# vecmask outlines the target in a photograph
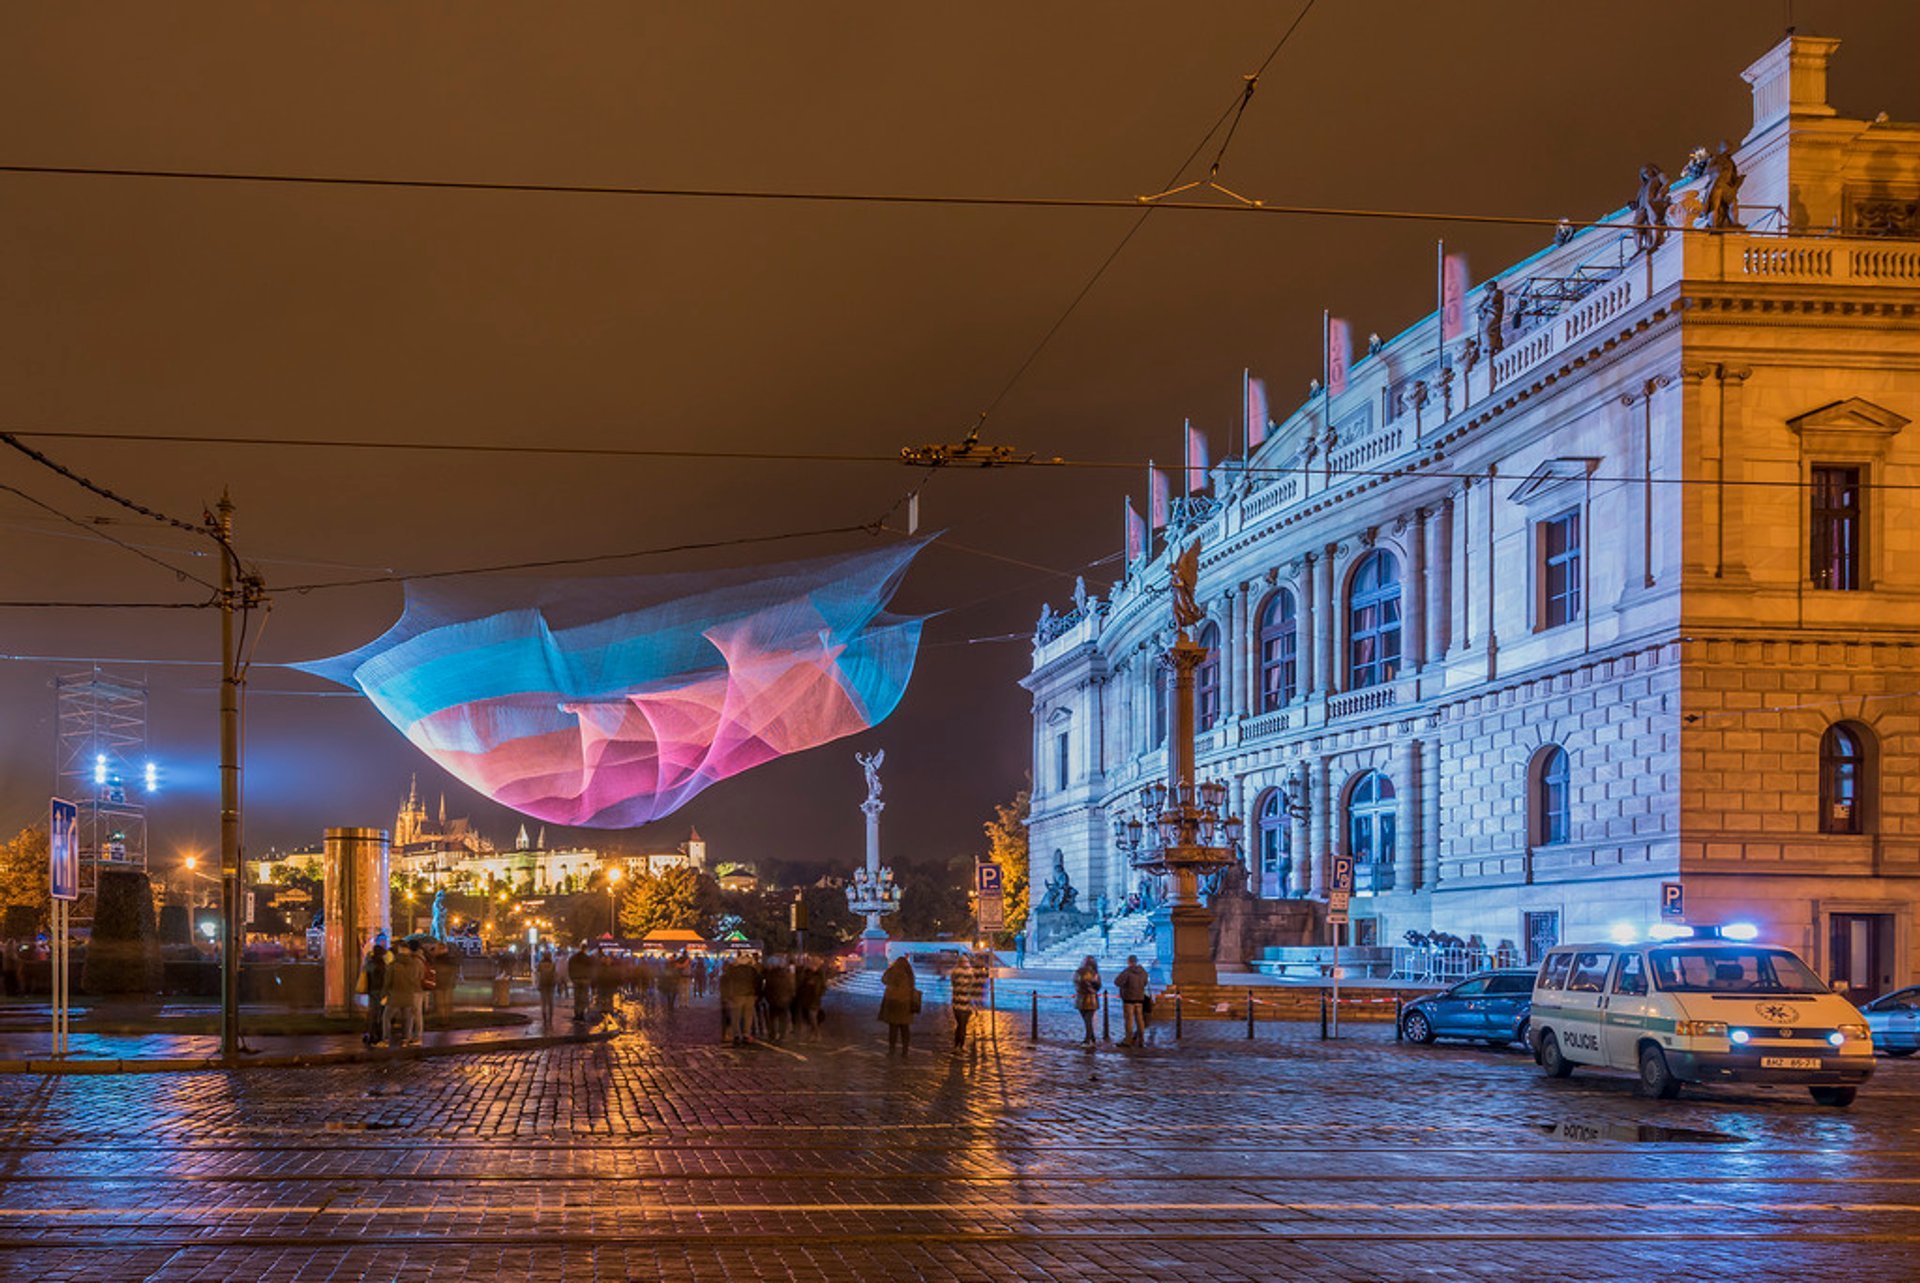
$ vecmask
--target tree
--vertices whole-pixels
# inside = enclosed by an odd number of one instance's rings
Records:
[[[27,828],[11,840],[0,845],[0,908],[20,907],[32,911],[35,930],[48,921],[50,890],[48,882],[48,836],[43,828]],[[11,919],[20,919],[23,914],[8,914]]]
[[[1005,903],[1004,918],[1010,931],[1023,929],[1029,907],[1030,865],[1027,821],[1030,813],[1030,793],[1022,788],[1011,803],[997,805],[995,817],[985,823],[984,828],[989,843],[988,858],[1002,868]]]
[[[895,938],[924,941],[947,937],[969,939],[975,934],[971,902],[971,886],[976,860],[972,853],[960,853],[942,864],[921,865],[903,873],[900,911],[883,919],[883,925]]]
[[[681,866],[666,869],[657,874],[635,877],[619,894],[619,921],[623,932],[630,938],[638,938],[658,929],[691,929],[708,935],[723,904],[721,891],[715,879],[703,871]]]
[[[82,974],[82,986],[88,994],[153,994],[161,987],[162,967],[151,887],[147,872],[138,869],[101,867],[97,873],[96,910]]]

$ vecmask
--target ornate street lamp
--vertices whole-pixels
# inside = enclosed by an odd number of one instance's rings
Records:
[[[1218,980],[1209,936],[1213,913],[1199,898],[1199,879],[1234,862],[1245,825],[1240,817],[1222,815],[1230,792],[1222,781],[1195,782],[1194,674],[1208,654],[1189,634],[1206,617],[1195,596],[1200,545],[1196,540],[1172,566],[1173,612],[1178,633],[1165,658],[1174,671],[1168,781],[1145,784],[1139,792],[1139,814],[1114,820],[1115,844],[1138,870],[1170,877],[1172,889],[1164,914],[1156,913],[1156,940],[1160,957],[1169,961],[1169,978],[1174,985],[1212,985]]]

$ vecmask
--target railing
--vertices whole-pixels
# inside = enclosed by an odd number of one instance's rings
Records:
[[[1774,283],[1857,283],[1920,282],[1920,249],[1867,239],[1791,238],[1743,236],[1734,232],[1715,235],[1689,235],[1684,248],[1684,277],[1690,281],[1759,280]]]
[[[1243,741],[1265,738],[1290,729],[1292,725],[1292,711],[1285,708],[1262,713],[1248,719],[1243,725],[1242,734]]]
[[[1243,509],[1243,520],[1251,521],[1265,516],[1293,500],[1299,492],[1300,481],[1297,475],[1290,475],[1257,491],[1246,500]]]
[[[1599,291],[1569,313],[1562,325],[1562,341],[1570,342],[1615,316],[1626,311],[1638,301],[1637,292],[1638,278],[1629,272]]]
[[[1484,947],[1451,948],[1452,947],[1422,946],[1395,946],[1393,970],[1388,978],[1412,981],[1451,982],[1492,967],[1512,967],[1522,965],[1517,949],[1504,947],[1491,949]]]
[[[1329,719],[1339,718],[1372,712],[1391,707],[1396,703],[1396,691],[1392,685],[1384,685],[1333,697],[1328,700],[1327,713]]]
[[[1742,273],[1751,276],[1771,276],[1794,275],[1827,277],[1832,274],[1834,252],[1831,248],[1819,246],[1787,244],[1749,244],[1742,250],[1740,264]]]
[[[1336,473],[1355,469],[1398,452],[1404,439],[1404,428],[1395,427],[1370,437],[1351,446],[1336,451],[1329,456],[1329,468]]]

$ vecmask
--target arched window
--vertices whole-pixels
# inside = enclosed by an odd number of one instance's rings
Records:
[[[1531,806],[1530,842],[1536,846],[1550,846],[1570,841],[1570,764],[1568,754],[1559,745],[1549,745],[1536,754],[1533,765],[1530,802]]]
[[[1845,722],[1829,726],[1822,739],[1820,749],[1819,802],[1820,832],[1840,834],[1858,834],[1864,832],[1865,791],[1867,767],[1865,731],[1859,727]]]
[[[1261,708],[1262,712],[1277,710],[1292,702],[1297,694],[1297,665],[1298,645],[1296,608],[1293,594],[1283,588],[1269,597],[1259,617],[1259,642],[1261,661]]]
[[[1401,594],[1395,559],[1383,549],[1375,549],[1364,557],[1353,574],[1349,590],[1349,642],[1348,689],[1360,689],[1392,681],[1400,668],[1400,626]]]
[[[1384,891],[1393,888],[1396,832],[1395,790],[1390,780],[1383,772],[1374,769],[1359,777],[1348,791],[1347,809],[1348,853],[1355,862],[1355,891]]]
[[[1210,623],[1203,627],[1196,640],[1197,644],[1206,649],[1206,655],[1195,672],[1195,705],[1197,729],[1204,731],[1210,729],[1218,722],[1221,712],[1221,658],[1219,646],[1219,632],[1216,626]]]
[[[1291,852],[1290,847],[1291,821],[1283,805],[1283,792],[1272,788],[1264,795],[1257,812],[1256,847],[1263,884],[1284,888],[1291,871]]]

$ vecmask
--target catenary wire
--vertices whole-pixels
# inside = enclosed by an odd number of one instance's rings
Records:
[[[25,491],[11,485],[0,483],[0,490],[11,494],[80,530],[84,536],[104,541],[172,573],[180,579],[189,580],[211,591],[217,591],[216,585],[190,571],[177,567],[148,551],[118,538],[105,530],[73,516]]]

